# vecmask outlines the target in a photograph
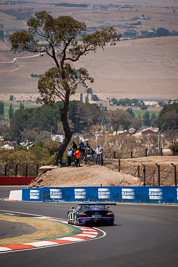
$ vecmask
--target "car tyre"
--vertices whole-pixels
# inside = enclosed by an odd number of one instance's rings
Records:
[[[75,214],[74,221],[74,225],[77,225],[77,219]]]
[[[71,223],[70,220],[70,216],[68,214],[67,219],[67,223],[70,224]]]

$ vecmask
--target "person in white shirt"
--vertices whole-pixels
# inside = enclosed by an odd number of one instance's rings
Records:
[[[100,159],[101,149],[99,145],[98,145],[95,151],[96,153],[96,164],[99,164],[100,163]]]

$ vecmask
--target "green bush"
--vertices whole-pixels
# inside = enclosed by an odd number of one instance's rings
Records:
[[[178,142],[177,141],[173,141],[172,143],[173,144],[169,146],[171,147],[169,147],[173,153],[173,155],[178,155]]]

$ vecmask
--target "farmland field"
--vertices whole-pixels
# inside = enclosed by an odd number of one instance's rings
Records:
[[[5,117],[9,117],[9,109],[10,103],[4,103],[4,113]],[[20,105],[16,104],[12,104],[12,105],[14,112],[20,108]],[[38,106],[36,105],[25,105],[25,108],[35,108]]]
[[[129,40],[122,39],[115,47],[107,47],[105,51],[99,50],[94,54],[90,54],[82,59],[75,65],[76,69],[80,66],[85,67],[89,70],[90,75],[95,79],[95,83],[91,85],[93,91],[100,99],[113,98],[143,98],[166,99],[178,99],[178,36],[169,36],[156,38]],[[20,4],[14,0],[14,5],[8,5],[6,1],[1,1],[0,10],[0,28],[2,24],[4,32],[8,34],[21,29],[26,29],[26,20],[38,11],[45,10],[49,11],[53,16],[66,15],[70,15],[79,20],[86,22],[88,30],[92,31],[107,26],[113,26],[122,34],[130,29],[139,33],[146,30],[148,31],[162,27],[167,29],[172,32],[178,30],[178,1],[169,0],[148,0],[150,1],[131,0],[125,1],[113,0],[112,4],[106,0],[98,1],[91,0],[86,6],[78,6],[84,2],[80,0],[78,1],[70,0],[66,2],[70,4],[77,4],[77,6],[67,6],[63,4],[59,6],[46,0],[37,0],[35,3],[27,0]],[[19,102],[25,99],[30,99],[34,101],[39,95],[37,86],[38,78],[31,77],[31,74],[42,74],[55,64],[47,56],[41,57],[28,54],[13,54],[10,50],[8,39],[4,42],[0,41],[0,100],[8,101],[9,95],[13,94]],[[72,99],[80,99],[80,92],[85,92],[85,88],[79,87],[76,95]],[[63,1],[56,1],[57,4],[64,3]]]

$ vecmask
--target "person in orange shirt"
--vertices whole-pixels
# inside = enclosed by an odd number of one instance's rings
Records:
[[[80,151],[78,149],[75,151],[76,161],[76,165],[77,167],[80,166]]]

